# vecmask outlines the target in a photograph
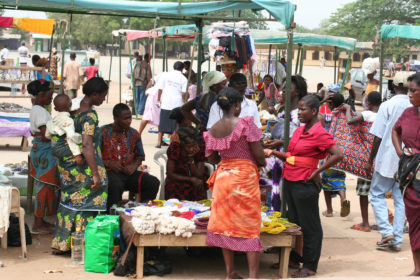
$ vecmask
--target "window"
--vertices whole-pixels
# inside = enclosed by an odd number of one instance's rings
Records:
[[[326,61],[332,60],[332,56],[330,52],[326,51],[324,52],[324,56],[325,60],[328,60]]]
[[[305,49],[303,52],[303,59],[306,60],[306,56],[307,52]]]
[[[134,50],[138,50],[139,48],[139,41],[138,40],[134,40],[132,44],[132,49]]]
[[[398,56],[396,60],[397,63],[401,63],[401,56]]]
[[[363,60],[369,57],[370,57],[369,53],[364,53],[362,57],[363,59]]]
[[[319,51],[313,51],[312,54],[312,60],[319,60]]]
[[[356,52],[356,53],[353,54],[353,61],[358,62],[360,62],[360,54]]]
[[[412,59],[415,60],[417,60],[417,55],[412,55]]]

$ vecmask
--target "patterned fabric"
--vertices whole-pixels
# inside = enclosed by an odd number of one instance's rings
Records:
[[[372,147],[374,136],[368,132],[372,124],[373,123],[364,122],[356,123],[358,124],[347,125],[346,120],[345,111],[342,106],[333,111],[333,118],[329,132],[332,134],[344,157],[334,168],[351,173],[357,176],[368,180],[372,180],[372,173],[367,173],[364,168],[364,167],[368,160]]]
[[[34,178],[35,198],[35,216],[38,217],[51,216],[56,214],[58,198],[57,197],[57,193],[59,182],[59,177],[57,169],[57,162],[51,153],[51,142],[49,141],[43,142],[40,137],[34,137],[32,141],[33,144],[30,155],[31,160],[30,163],[30,176]]]
[[[228,249],[233,251],[248,252],[258,252],[264,250],[264,248],[259,238],[249,238],[231,237],[220,234],[214,234],[210,232],[207,232],[206,245],[211,246],[218,247]]]
[[[58,79],[58,62],[60,59],[57,55],[53,55],[55,56],[52,56],[50,68],[50,72],[53,79],[56,80]]]
[[[366,180],[361,178],[358,178],[357,181],[356,191],[357,195],[362,196],[369,196],[370,188],[371,181]]]
[[[207,157],[211,155],[213,151],[219,152],[222,160],[229,159],[246,159],[256,162],[249,148],[248,142],[256,142],[260,140],[262,133],[260,129],[255,125],[252,117],[247,116],[240,119],[232,132],[229,136],[222,138],[215,138],[211,136],[210,132],[206,132],[203,134],[206,144],[206,155]]]
[[[231,237],[250,238],[259,238],[261,225],[261,203],[259,183],[260,176],[256,164],[252,161],[245,159],[230,159],[219,162],[217,170],[212,175],[207,182],[213,193],[210,218],[208,226],[208,231],[214,234],[218,234]]]
[[[345,180],[346,176],[345,172],[340,171],[332,169],[328,169],[323,172],[321,177],[322,179],[322,187],[324,191],[329,191],[333,192],[342,190],[345,191],[346,189]]]
[[[201,127],[201,131],[203,132],[207,130],[207,125],[209,117],[210,110],[207,111],[200,106],[201,97],[205,95],[200,95],[195,97],[195,107],[196,115],[200,121]],[[211,101],[209,105],[209,107],[210,109],[212,105],[215,101],[216,103],[216,95]]]
[[[77,165],[74,160],[65,139],[65,135],[60,137],[53,136],[53,142],[52,153],[58,159],[61,185],[61,192],[60,203],[58,209],[56,226],[52,243],[52,247],[62,251],[66,251],[70,250],[70,237],[75,228],[75,225],[82,226],[82,231],[88,220],[93,219],[99,211],[106,211],[108,182],[105,168],[102,162],[100,146],[100,130],[98,127],[98,120],[97,113],[93,110],[88,110],[75,116],[75,131],[80,134],[92,136],[95,153],[95,160],[98,167],[99,175],[102,183],[99,189],[92,189],[93,181],[92,172],[86,161],[81,165]]]
[[[123,133],[118,135],[112,132],[113,124],[109,124],[101,127],[101,143],[102,159],[105,161],[117,161],[123,166],[129,165],[137,158],[145,155],[143,148],[142,142],[138,131],[132,128],[130,128]]]
[[[180,200],[198,201],[206,198],[206,187],[203,191],[199,191],[189,182],[183,182],[179,181],[171,180],[167,177],[165,181],[165,199],[176,198]],[[175,163],[175,173],[184,176],[192,176],[188,166],[186,162],[185,153],[182,148],[180,143],[176,141],[172,141],[167,151],[168,160],[173,160]],[[200,143],[198,151],[194,156],[194,163],[202,162],[206,162],[205,153],[205,147],[204,143]]]

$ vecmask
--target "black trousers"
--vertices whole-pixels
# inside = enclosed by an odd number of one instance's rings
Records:
[[[297,181],[295,182],[284,179],[284,193],[288,209],[288,215],[289,221],[297,224],[302,228],[303,236],[303,256],[299,256],[296,252],[292,252],[291,259],[297,262],[302,262],[304,267],[313,271],[317,271],[318,264],[320,257],[322,245],[323,233],[319,213],[319,190],[313,182]]]
[[[107,210],[114,204],[119,203],[122,199],[122,195],[124,191],[129,191],[134,193],[138,193],[139,187],[139,176],[143,173],[139,171],[135,171],[132,175],[127,175],[123,173],[117,173],[113,171],[107,171],[108,181],[108,193]],[[155,199],[159,188],[160,182],[157,178],[153,176],[148,173],[144,173],[141,179],[140,190],[140,198],[142,202]]]

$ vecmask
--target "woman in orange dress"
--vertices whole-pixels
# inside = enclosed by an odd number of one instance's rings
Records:
[[[258,278],[259,262],[259,252],[264,249],[260,241],[261,216],[260,211],[261,207],[258,166],[264,166],[265,162],[263,149],[259,141],[263,132],[254,124],[252,117],[239,118],[243,97],[236,89],[228,88],[221,90],[217,98],[217,103],[223,111],[223,117],[209,131],[204,133],[204,137],[206,144],[206,155],[211,163],[218,164],[218,168],[208,180],[208,184],[213,193],[213,199],[206,243],[210,246],[222,247],[226,269],[227,279],[235,279],[239,278],[234,268],[234,251],[247,252],[249,271],[249,278]]]

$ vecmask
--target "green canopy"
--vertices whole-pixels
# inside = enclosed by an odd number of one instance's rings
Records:
[[[293,20],[294,12],[296,6],[290,2],[285,0],[228,0],[184,3],[180,2],[135,1],[121,0],[40,0],[0,0],[1,7],[4,9],[10,8],[17,9],[67,13],[116,15],[142,17],[155,17],[158,15],[162,18],[167,18],[187,20],[193,20],[209,13],[222,11],[243,10],[267,10],[270,14],[288,29]]]
[[[293,39],[293,44],[301,44],[305,46],[325,46],[336,47],[348,50],[354,50],[356,45],[356,39],[343,37],[322,35],[305,33],[298,33],[294,32]],[[262,30],[252,30],[251,35],[256,45],[282,44],[287,45],[287,32],[278,31]]]
[[[420,26],[398,25],[382,25],[381,32],[381,38],[384,39],[388,39],[398,37],[402,38],[415,39],[420,39]]]

